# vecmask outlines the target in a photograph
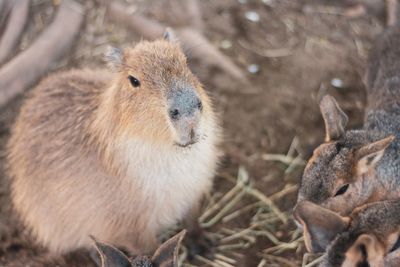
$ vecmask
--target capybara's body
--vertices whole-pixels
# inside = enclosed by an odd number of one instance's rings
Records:
[[[186,66],[186,59],[177,44],[162,40],[153,42],[143,42],[119,55],[111,55],[116,72],[96,70],[73,70],[52,75],[32,90],[24,104],[14,126],[8,146],[8,162],[10,175],[12,179],[12,201],[21,219],[39,241],[54,253],[65,253],[78,248],[91,246],[90,234],[99,240],[127,248],[137,253],[144,253],[154,250],[157,245],[156,235],[164,228],[180,221],[211,187],[218,158],[217,154],[218,129],[210,101],[200,84]]]

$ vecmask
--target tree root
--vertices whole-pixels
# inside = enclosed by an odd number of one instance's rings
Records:
[[[28,17],[29,10],[30,0],[15,0],[13,4],[12,10],[10,15],[8,21],[7,25],[0,41],[0,65],[2,64],[12,56],[16,49],[19,42],[21,36],[24,30]]]
[[[53,67],[55,63],[66,53],[71,46],[82,24],[84,16],[84,11],[82,6],[73,0],[64,0],[60,6],[56,16],[52,23],[27,50],[23,51],[11,60],[0,69],[0,107],[5,105],[11,99],[39,81],[42,76]]]

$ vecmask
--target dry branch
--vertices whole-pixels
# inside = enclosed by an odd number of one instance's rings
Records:
[[[393,26],[397,24],[398,20],[398,10],[399,12],[398,5],[398,0],[386,0],[386,7],[387,25],[389,26]]]
[[[7,1],[5,0],[0,0],[0,25],[1,23],[4,19],[6,6],[7,5]]]
[[[191,20],[191,24],[197,31],[202,32],[204,27],[203,21],[202,19],[201,10],[199,4],[197,0],[185,0],[187,12],[189,17]]]
[[[58,60],[64,55],[73,42],[81,26],[84,16],[84,11],[82,6],[73,0],[64,0],[60,6],[56,16],[53,22],[28,49],[22,52],[0,69],[0,107],[32,85],[39,81],[41,76],[51,69]]]
[[[201,34],[198,32],[189,28],[184,28],[179,30],[177,34],[180,41],[181,41],[184,51],[189,51],[189,57],[191,57],[202,61],[209,65],[218,67],[223,70],[236,79],[240,81],[245,82],[247,79],[241,70],[226,56],[222,53]]]
[[[5,5],[5,0],[0,0],[0,17],[2,15],[3,9]]]
[[[153,40],[161,37],[166,27],[163,25],[153,20],[147,18],[141,15],[136,13],[132,14],[126,10],[128,10],[126,5],[117,1],[112,1],[108,6],[108,14],[110,18],[119,23],[124,24],[147,39]]]
[[[29,10],[30,0],[15,0],[13,4],[12,10],[6,27],[3,35],[0,41],[0,65],[10,58],[15,51],[18,46],[17,45],[19,41],[25,27],[28,17]]]
[[[10,0],[0,0],[0,36],[1,36],[4,30],[6,23],[7,20],[12,6]]]
[[[226,56],[221,52],[200,33],[199,28],[201,28],[201,17],[197,1],[189,1],[186,6],[186,11],[193,15],[195,20],[177,29],[176,30],[177,37],[182,45],[184,51],[188,53],[188,57],[197,59],[208,65],[214,66],[226,72],[240,82],[247,82],[247,79],[241,70]],[[147,39],[153,40],[161,37],[166,27],[166,26],[161,23],[150,19],[140,14],[129,12],[129,9],[127,5],[118,1],[109,2],[108,9],[108,15],[113,20],[127,26]],[[187,25],[193,25],[193,27],[187,27]]]

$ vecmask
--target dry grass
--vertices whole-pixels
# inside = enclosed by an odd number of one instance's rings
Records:
[[[257,253],[260,259],[258,267],[268,266],[309,267],[315,266],[320,262],[321,257],[317,258],[313,255],[306,253],[301,263],[288,259],[287,255],[301,252],[304,247],[302,233],[294,228],[289,234],[290,238],[283,237],[282,233],[276,230],[280,226],[286,226],[292,220],[291,211],[282,211],[276,204],[284,197],[297,191],[298,186],[294,184],[288,184],[280,191],[268,196],[255,188],[246,169],[242,165],[238,170],[237,178],[226,175],[222,177],[232,184],[231,188],[222,195],[214,194],[208,197],[200,219],[201,226],[206,230],[206,234],[218,244],[215,249],[214,259],[208,259],[201,256],[196,256],[196,263],[189,263],[187,259],[187,248],[183,247],[180,257],[181,266],[188,267],[208,266],[217,267],[234,267],[239,260],[244,257],[243,251],[252,246],[261,238],[268,240],[272,245]],[[297,166],[303,166],[305,162],[298,151],[298,139],[294,138],[287,155],[276,155],[266,154],[262,156],[266,160],[279,161],[287,166],[286,171],[290,171]],[[232,227],[231,222],[239,217],[248,218],[244,227]],[[178,230],[176,229],[167,234],[170,235]]]

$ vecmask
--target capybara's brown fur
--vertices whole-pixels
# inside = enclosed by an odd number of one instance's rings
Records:
[[[8,145],[8,167],[12,182],[12,201],[22,220],[39,242],[55,253],[65,253],[81,247],[91,247],[90,235],[110,244],[124,247],[138,254],[153,252],[158,244],[156,236],[163,229],[184,218],[193,206],[197,205],[204,193],[210,190],[218,159],[219,127],[209,98],[197,79],[187,67],[186,59],[177,43],[161,39],[153,42],[140,42],[134,47],[121,52],[115,48],[109,51],[107,58],[114,72],[97,70],[73,70],[51,75],[30,92],[15,123]]]

